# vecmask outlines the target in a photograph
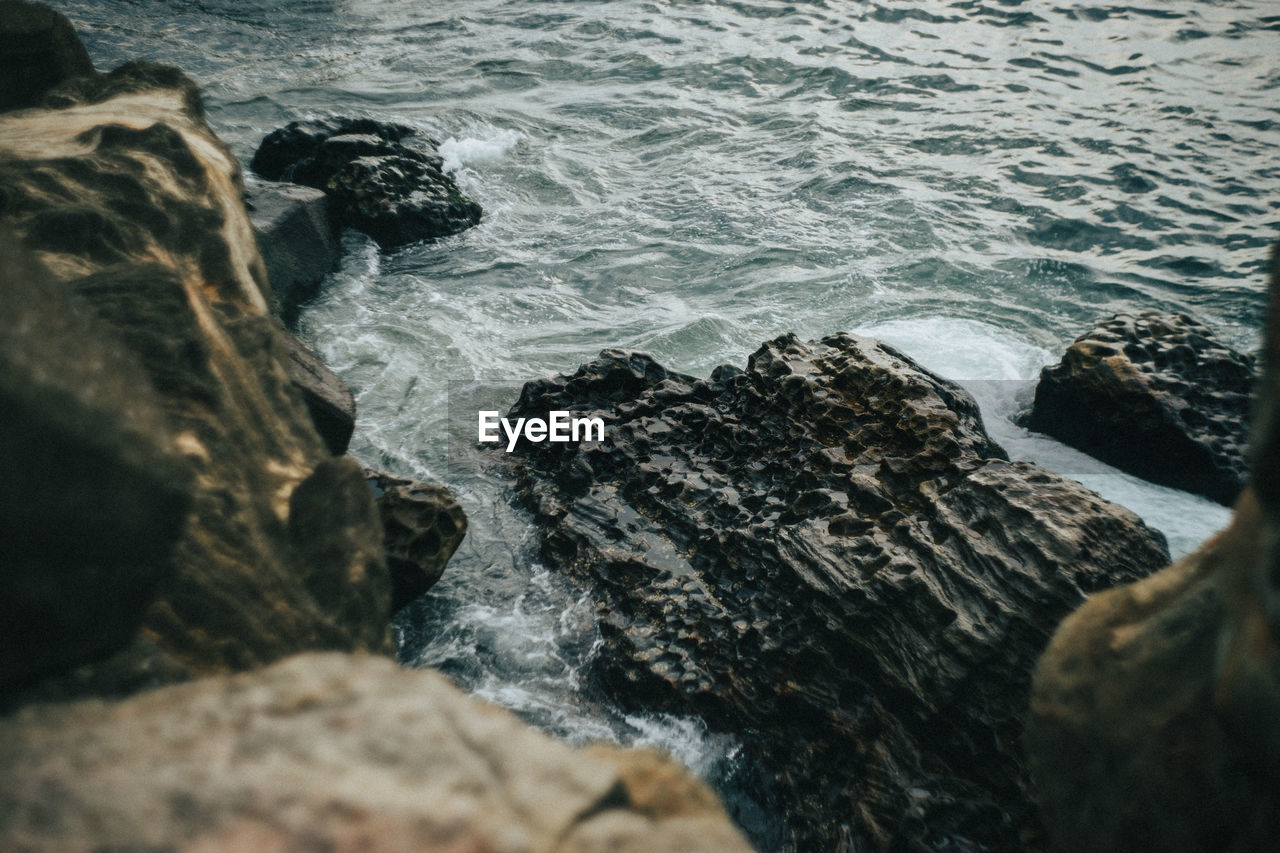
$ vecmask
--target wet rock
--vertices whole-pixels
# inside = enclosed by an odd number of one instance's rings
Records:
[[[1056,622],[1089,592],[1142,575],[1168,561],[1163,539],[1129,513],[1070,481],[1026,463],[1011,463],[985,433],[976,404],[963,389],[925,371],[896,349],[870,339],[838,334],[809,344],[788,335],[763,345],[742,369],[721,366],[705,381],[668,371],[648,357],[609,349],[572,375],[527,384],[510,416],[542,416],[554,410],[604,418],[607,438],[602,443],[521,443],[516,457],[517,491],[535,514],[545,558],[596,589],[605,651],[599,658],[597,678],[626,705],[701,714],[714,729],[738,733],[764,781],[751,795],[785,817],[787,838],[761,841],[794,850],[903,849],[1007,850],[1034,846],[1038,836],[1018,744],[1031,668]]]
[[[340,253],[336,227],[330,218],[326,196],[321,191],[296,184],[259,182],[250,186],[246,194],[245,201],[279,314],[287,325],[295,323],[302,304],[315,296],[322,281],[336,266]]]
[[[1230,506],[1246,481],[1245,447],[1248,431],[1249,400],[1255,378],[1252,357],[1236,351],[1219,341],[1208,327],[1188,315],[1150,311],[1137,315],[1119,314],[1077,339],[1057,365],[1043,369],[1027,425],[1147,480],[1200,494]]]
[[[61,14],[38,4],[3,0],[0,4],[0,111],[38,106],[50,90],[72,78],[95,73],[89,57],[67,18]]]
[[[405,126],[366,119],[339,118],[301,123],[296,121],[264,138],[251,163],[252,170],[269,179],[290,181],[325,190],[336,222],[369,234],[385,249],[416,241],[447,236],[479,223],[482,212],[479,204],[461,194],[453,180],[442,171],[443,163],[433,142]]]
[[[401,478],[385,473],[365,469],[366,479],[374,494],[384,532],[384,542],[392,583],[391,610],[396,611],[418,598],[439,580],[447,562],[461,543],[467,530],[467,517],[450,491],[441,485]]]
[[[356,402],[351,390],[300,341],[286,332],[284,336],[289,355],[288,372],[291,381],[301,394],[314,427],[334,456],[346,453],[354,429],[356,418]]]
[[[1273,254],[1265,363],[1249,450],[1252,479],[1237,503],[1231,525],[1179,562],[1137,583],[1097,595],[1063,622],[1037,667],[1026,740],[1041,810],[1057,849],[1067,851],[1156,850],[1173,853],[1274,850],[1280,838],[1280,722],[1280,580],[1275,542],[1280,541],[1280,328],[1280,260]]]
[[[657,754],[600,747],[579,751],[532,730],[513,715],[465,696],[438,673],[402,671],[389,661],[360,656],[302,655],[261,671],[160,689],[115,704],[96,701],[30,708],[0,722],[0,848],[20,850],[265,850],[600,851],[749,851],[707,787]]]
[[[353,461],[331,459],[289,377],[287,340],[270,310],[263,266],[242,201],[243,187],[236,159],[203,122],[197,88],[173,68],[134,62],[100,78],[77,78],[47,97],[60,108],[0,114],[0,231],[12,234],[106,338],[111,337],[138,367],[137,393],[120,392],[114,412],[157,410],[166,439],[151,455],[176,457],[192,478],[190,512],[155,595],[145,604],[136,638],[125,650],[137,666],[103,661],[103,672],[208,673],[255,666],[307,648],[389,651],[389,582],[382,553],[381,530],[361,472]],[[64,513],[88,526],[120,515],[142,485],[124,487],[114,498],[81,477],[68,477]],[[48,383],[60,365],[103,346],[84,336],[64,334],[45,342],[34,370]],[[110,367],[68,374],[67,394],[100,395],[118,387],[124,374]],[[101,425],[104,446],[123,445],[127,436],[110,434],[120,419],[106,406]],[[101,495],[102,508],[73,514],[89,494]],[[140,542],[116,542],[127,553],[164,545]],[[34,460],[10,456],[6,477]],[[106,595],[109,585],[92,585],[77,595]],[[78,672],[73,683],[103,684],[90,673]],[[120,464],[140,467],[145,456],[121,457]],[[23,649],[3,648],[0,657],[22,653]]]

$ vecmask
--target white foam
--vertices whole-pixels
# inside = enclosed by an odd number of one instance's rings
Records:
[[[455,172],[466,166],[495,162],[504,158],[508,152],[525,138],[524,134],[510,129],[495,129],[490,134],[480,137],[449,138],[440,144],[438,151],[444,161],[443,168],[445,172]]]

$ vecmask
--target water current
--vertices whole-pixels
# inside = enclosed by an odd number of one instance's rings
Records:
[[[482,225],[454,237],[385,254],[360,235],[347,234],[345,261],[301,319],[301,333],[357,393],[360,416],[352,453],[374,466],[450,484],[469,512],[471,532],[440,584],[397,620],[402,661],[441,668],[465,687],[574,742],[596,739],[657,744],[731,792],[736,744],[692,718],[625,714],[591,691],[587,670],[598,645],[592,599],[536,556],[529,524],[491,479],[450,462],[446,425],[450,388],[476,380],[507,380],[485,391],[501,409],[515,399],[511,383],[571,370],[606,346],[645,350],[679,371],[703,375],[722,362],[740,364],[763,341],[790,330],[808,339],[844,329],[878,336],[975,391],[991,432],[1012,454],[1069,475],[1141,514],[1183,554],[1228,518],[1217,504],[1138,481],[1012,423],[1034,376],[1076,336],[1110,313],[1155,308],[1195,312],[1237,348],[1254,349],[1264,305],[1263,256],[1280,223],[1280,7],[1263,0],[1139,0],[1127,4],[1074,0],[774,1],[416,0],[72,0],[52,4],[73,18],[100,69],[137,57],[178,64],[202,84],[212,124],[245,162],[263,135],[292,119],[350,113],[408,122],[439,140],[449,170],[486,211]]]

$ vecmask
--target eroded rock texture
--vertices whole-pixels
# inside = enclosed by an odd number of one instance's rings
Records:
[[[1246,480],[1245,448],[1248,431],[1249,403],[1255,377],[1252,358],[1221,343],[1208,327],[1188,315],[1150,311],[1137,315],[1119,314],[1077,339],[1057,365],[1043,369],[1027,425],[1147,480],[1201,494],[1229,506],[1239,494]]]
[[[482,213],[479,204],[462,195],[454,181],[444,173],[435,143],[406,126],[360,118],[337,118],[287,124],[266,137],[252,159],[251,168],[267,179],[290,181],[326,191],[334,217],[339,224],[365,232],[385,248],[446,236],[478,224]]]
[[[33,707],[0,722],[0,847],[9,850],[220,850],[537,851],[647,853],[659,851],[726,853],[750,850],[707,788],[668,760],[653,753],[597,747],[579,752],[532,730],[512,715],[465,696],[438,673],[405,671],[382,659],[333,654],[299,656],[261,671],[156,690],[120,703],[87,702]]]
[[[380,526],[358,465],[330,458],[287,374],[288,355],[282,331],[268,310],[263,268],[242,201],[243,188],[236,160],[205,126],[196,87],[175,69],[135,62],[103,77],[80,77],[45,97],[59,108],[0,114],[0,227],[45,269],[50,299],[73,303],[90,332],[61,334],[27,350],[20,330],[4,341],[2,373],[51,395],[89,402],[69,419],[101,413],[96,436],[83,434],[85,452],[101,454],[85,467],[62,471],[67,510],[34,520],[28,539],[77,541],[84,552],[122,561],[140,549],[172,547],[170,562],[125,652],[128,672],[201,673],[254,666],[302,649],[389,650],[389,583],[382,552]],[[186,472],[189,509],[180,535],[165,512],[154,543],[135,531],[149,507],[166,496],[163,488],[144,498],[133,521],[124,503],[145,490],[148,464],[155,480],[175,466]],[[4,411],[7,428],[36,432],[49,412],[34,404]],[[113,483],[94,480],[96,470],[113,467],[141,472],[140,483],[104,495]],[[38,478],[48,470],[15,474],[14,467],[38,465],[42,455],[6,455],[6,477]],[[68,597],[106,595],[106,586],[92,584],[62,591]],[[6,658],[30,655],[37,638],[0,649]],[[132,689],[125,676],[112,687],[80,672],[76,683],[97,683],[96,690]],[[100,354],[114,346],[134,367],[126,370]],[[26,547],[10,539],[3,542],[5,571],[14,548]],[[40,448],[45,457],[69,451],[73,445]],[[101,506],[85,506],[90,495],[100,495]]]
[[[760,792],[789,823],[783,846],[801,850],[1009,850],[1037,844],[1018,741],[1031,667],[1055,624],[1089,592],[1145,573],[1168,561],[1163,539],[1131,514],[1072,482],[1025,463],[1010,463],[985,433],[973,398],[882,342],[839,334],[810,344],[786,336],[765,344],[741,369],[721,366],[707,381],[669,372],[646,356],[610,350],[572,375],[527,384],[510,418],[559,410],[605,418],[607,435],[603,444],[521,444],[518,492],[536,513],[546,559],[573,572],[597,590],[604,641],[600,676],[617,698],[640,707],[698,712],[715,728],[737,732],[766,779]]]
[[[1026,739],[1041,808],[1056,847],[1063,851],[1163,851],[1173,853],[1275,850],[1280,842],[1280,622],[1280,379],[1280,266],[1274,253],[1264,375],[1259,387],[1249,451],[1251,482],[1237,503],[1231,526],[1174,565],[1137,583],[1097,595],[1064,621],[1037,667]]]
[[[464,538],[467,528],[467,519],[461,507],[450,491],[442,485],[412,480],[366,469],[366,479],[375,496],[375,500],[383,526],[385,546],[392,584],[392,612],[398,610],[419,597],[434,585],[442,575],[446,564]]]

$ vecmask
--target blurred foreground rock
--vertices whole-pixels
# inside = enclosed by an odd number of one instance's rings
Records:
[[[469,698],[437,673],[404,671],[385,659],[311,653],[260,671],[161,689],[117,703],[94,701],[29,708],[0,723],[0,847],[11,850],[192,850],[577,851],[727,853],[750,850],[708,789],[671,762],[653,753],[598,747],[578,751],[535,732],[511,714]]]
[[[519,445],[518,492],[534,511],[547,562],[567,568],[596,591],[605,653],[598,656],[598,676],[618,700],[635,707],[701,714],[715,730],[737,732],[764,780],[753,796],[787,821],[788,837],[764,841],[792,850],[1012,850],[1036,846],[1038,834],[1019,745],[1030,672],[1052,629],[1089,592],[1141,576],[1169,560],[1161,535],[1076,483],[1028,464],[1009,462],[984,431],[977,406],[965,390],[924,370],[896,349],[871,339],[838,335],[805,344],[789,336],[768,342],[749,358],[746,370],[724,365],[704,381],[668,371],[646,356],[609,349],[572,375],[527,384],[510,416],[545,416],[554,409],[604,418],[605,442]]]
[[[1259,387],[1249,451],[1251,483],[1237,503],[1231,525],[1179,562],[1142,581],[1095,596],[1063,622],[1037,668],[1026,741],[1045,822],[1060,851],[1157,851],[1191,853],[1280,850],[1280,573],[1280,353],[1280,257],[1273,253],[1263,381]]]
[[[1246,481],[1245,447],[1248,433],[1249,402],[1255,378],[1252,358],[1221,343],[1208,327],[1188,315],[1150,311],[1137,315],[1119,314],[1078,338],[1067,350],[1060,363],[1042,370],[1027,427],[1051,435],[1116,467],[1153,482],[1201,494],[1226,505],[1234,503]]]
[[[62,325],[41,308],[37,316],[47,335],[8,322],[0,346],[0,382],[18,396],[4,416],[7,433],[38,437],[36,452],[7,454],[6,477],[62,492],[59,509],[26,516],[24,532],[3,542],[9,584],[24,585],[14,572],[40,572],[39,543],[52,542],[51,562],[73,552],[99,562],[101,579],[62,587],[58,596],[74,611],[77,599],[111,598],[114,587],[129,584],[112,566],[146,567],[146,582],[132,585],[127,606],[140,607],[141,627],[131,635],[114,627],[90,643],[77,630],[52,639],[35,632],[0,650],[5,672],[18,675],[26,657],[102,666],[102,678],[81,671],[68,678],[95,691],[126,692],[139,686],[130,674],[144,669],[161,679],[256,666],[298,651],[319,648],[389,652],[390,589],[376,513],[356,463],[330,457],[289,377],[286,335],[269,311],[265,275],[243,202],[238,163],[205,124],[196,87],[176,69],[133,62],[108,75],[75,78],[45,97],[58,108],[0,113],[0,229],[40,271],[38,282],[13,269],[3,287],[45,291],[43,301],[69,312]],[[121,648],[127,665],[97,660],[109,647]],[[132,472],[133,480],[102,478],[105,471]],[[46,695],[75,692],[69,681]],[[68,400],[64,417],[50,409]]]

